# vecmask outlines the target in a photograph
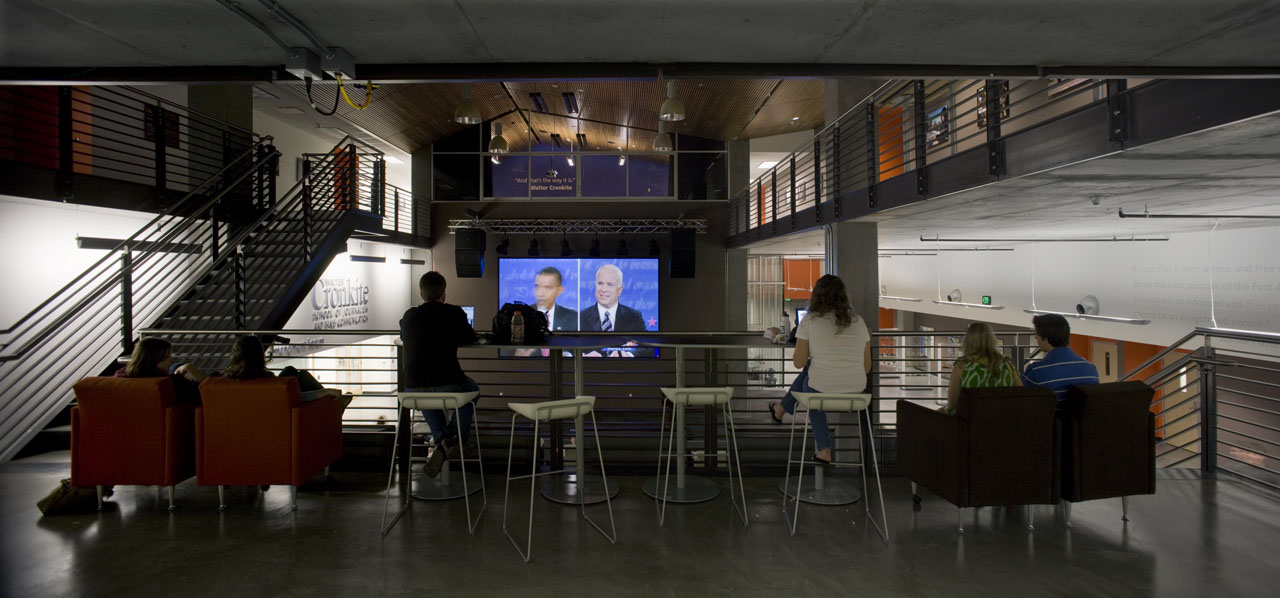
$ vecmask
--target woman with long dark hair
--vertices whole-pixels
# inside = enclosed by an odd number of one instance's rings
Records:
[[[257,336],[247,335],[237,338],[232,347],[229,364],[222,374],[228,378],[247,379],[270,377],[275,376],[266,367],[265,348]],[[331,396],[343,400],[344,409],[350,401],[350,397],[343,397],[341,390],[324,388],[307,370],[298,370],[289,365],[280,372],[280,377],[293,377],[298,380],[303,402]]]
[[[141,339],[136,343],[129,362],[115,373],[116,377],[136,378],[141,377],[162,377],[169,376],[173,378],[177,398],[182,401],[199,401],[198,384],[206,378],[206,374],[192,364],[179,364],[175,366],[171,343],[161,338],[148,337]]]
[[[804,368],[781,403],[773,403],[769,406],[771,417],[780,424],[784,413],[793,414],[797,403],[793,392],[859,393],[865,391],[867,374],[870,370],[870,334],[865,323],[853,310],[843,281],[835,275],[827,274],[818,279],[812,290],[808,313],[797,327],[793,364],[798,368]],[[809,410],[808,415],[814,431],[816,450],[812,460],[826,464],[832,461],[831,441],[826,412],[819,410]]]

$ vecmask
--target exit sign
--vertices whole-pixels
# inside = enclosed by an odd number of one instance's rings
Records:
[[[991,296],[987,295],[983,295],[981,299],[982,306],[983,305],[990,305],[992,304],[992,300]]]

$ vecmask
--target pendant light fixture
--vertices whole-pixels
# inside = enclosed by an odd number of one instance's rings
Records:
[[[508,152],[508,143],[502,135],[502,126],[500,122],[494,122],[492,126],[494,134],[488,145],[488,152],[495,154],[504,154]]]
[[[472,99],[472,88],[470,84],[466,84],[464,88],[462,100],[455,109],[454,121],[460,124],[469,125],[479,124],[482,119],[478,108]]]
[[[660,121],[659,123],[658,134],[654,141],[653,149],[659,151],[671,151],[673,148],[672,138],[665,130],[665,121]]]
[[[676,98],[676,86],[675,81],[667,81],[667,95],[666,99],[661,106],[659,117],[661,121],[683,121],[686,117],[685,108],[682,102]]]

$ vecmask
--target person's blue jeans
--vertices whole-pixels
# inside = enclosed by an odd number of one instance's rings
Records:
[[[475,404],[480,398],[476,399],[459,409],[457,416],[452,423],[448,423],[446,410],[422,410],[421,414],[431,430],[434,442],[438,446],[446,439],[461,438],[462,443],[466,444],[471,428],[471,422],[474,416]],[[478,391],[479,387],[473,379],[466,377],[466,382],[462,384],[453,384],[422,388],[406,389],[406,392],[443,392],[453,393]]]
[[[813,431],[816,447],[818,451],[832,447],[831,439],[828,425],[827,414],[821,410],[810,409],[807,414]],[[808,393],[821,392],[808,385],[808,363],[796,378],[782,401],[783,408],[789,414],[794,414],[798,401],[792,394],[796,392],[804,392]]]

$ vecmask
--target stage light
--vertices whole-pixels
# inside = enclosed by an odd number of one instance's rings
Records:
[[[527,254],[530,256],[540,256],[539,242],[535,239],[530,241],[530,243]]]
[[[509,239],[503,238],[499,245],[494,249],[498,255],[507,255],[509,248]]]
[[[573,251],[569,243],[566,238],[561,240],[560,247],[560,253],[561,257],[567,257],[573,255]]]
[[[588,255],[592,257],[600,257],[601,253],[600,239],[596,238],[597,239],[593,239]]]
[[[624,257],[629,255],[627,245],[625,239],[619,239],[616,251],[616,255]]]
[[[660,257],[660,248],[658,242],[654,239],[650,239],[648,242],[649,251],[648,254],[651,257]]]

